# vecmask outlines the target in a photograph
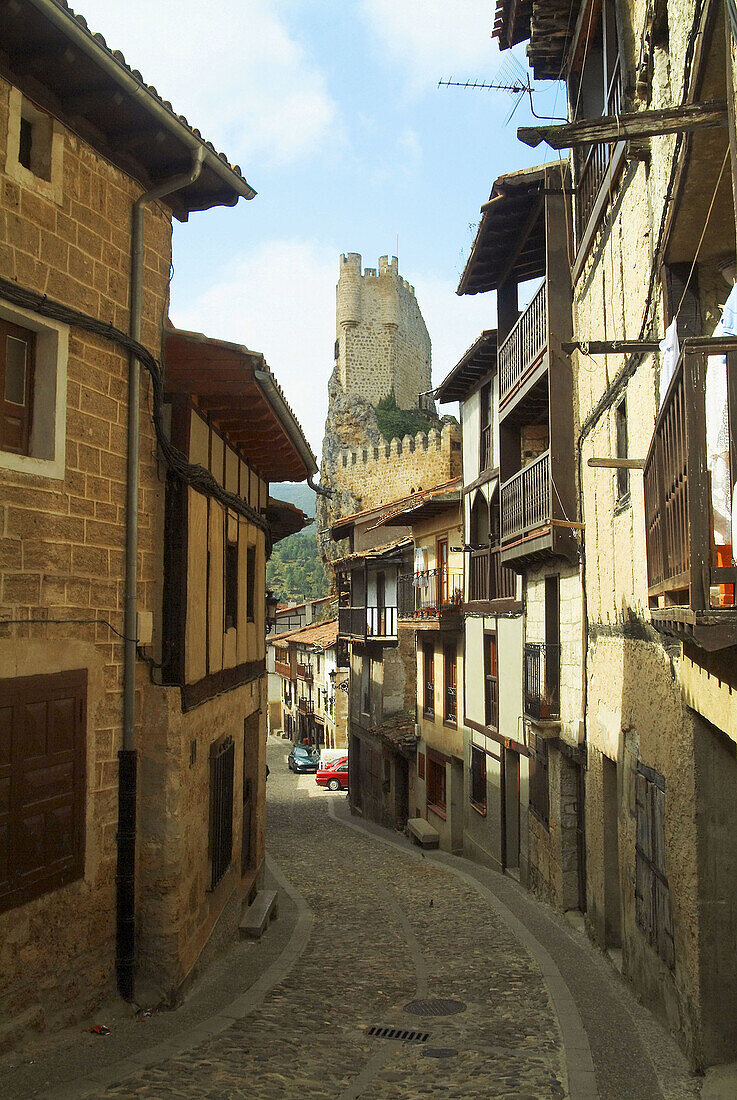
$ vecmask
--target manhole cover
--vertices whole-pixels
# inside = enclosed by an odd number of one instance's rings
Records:
[[[423,1056],[430,1058],[444,1059],[453,1057],[458,1054],[458,1050],[454,1048],[435,1048],[425,1047],[422,1052]]]
[[[464,1011],[467,1007],[464,1002],[451,999],[431,998],[427,999],[412,1001],[404,1006],[404,1011],[420,1016],[441,1016],[452,1015]]]
[[[368,1030],[368,1035],[378,1038],[408,1042],[426,1042],[429,1037],[429,1032],[379,1025],[373,1025]]]

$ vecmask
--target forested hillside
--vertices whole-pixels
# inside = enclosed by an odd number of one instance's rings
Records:
[[[275,594],[281,603],[295,603],[327,595],[329,587],[324,568],[319,556],[316,539],[316,524],[312,523],[307,528],[277,543],[267,566],[267,585]],[[308,515],[315,515],[315,494],[305,484],[283,483],[270,486],[271,496],[294,504]]]

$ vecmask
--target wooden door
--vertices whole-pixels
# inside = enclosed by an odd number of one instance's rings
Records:
[[[448,574],[448,538],[437,539],[436,548],[436,570],[437,598],[438,606],[440,607],[448,603],[448,585],[449,581]]]

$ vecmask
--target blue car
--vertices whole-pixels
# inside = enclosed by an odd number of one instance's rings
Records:
[[[292,748],[288,756],[288,764],[290,769],[296,773],[316,773],[319,763],[319,751],[305,746],[295,745]]]

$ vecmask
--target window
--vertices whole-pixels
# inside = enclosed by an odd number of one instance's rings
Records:
[[[425,778],[425,753],[418,753],[417,762],[417,773],[419,779],[424,780]]]
[[[627,415],[626,398],[622,398],[615,408],[616,450],[616,458],[626,459],[628,455]],[[617,503],[624,503],[629,499],[630,487],[630,480],[629,469],[621,468],[616,470],[617,488]]]
[[[493,458],[492,447],[491,400],[491,382],[483,385],[480,392],[480,421],[481,425],[480,448],[480,465],[479,472],[482,474],[487,470],[492,468]]]
[[[371,711],[371,683],[372,677],[371,662],[371,658],[364,654],[362,658],[361,671],[361,696],[363,713],[370,715]]]
[[[53,123],[51,117],[37,110],[31,103],[24,99],[22,103],[20,117],[18,121],[18,139],[17,160],[20,165],[35,176],[44,181],[51,181],[52,158]]]
[[[665,841],[665,777],[639,763],[636,778],[636,922],[661,958],[672,969],[675,964],[674,937],[668,880],[666,874]]]
[[[484,813],[486,812],[486,752],[472,745],[471,750],[470,777],[470,800],[474,808]]]
[[[484,666],[485,688],[485,725],[496,729],[498,725],[498,687],[497,676],[498,672],[496,634],[484,634]]]
[[[23,455],[30,454],[33,383],[35,352],[35,334],[31,330],[0,320],[0,398],[2,402],[2,415],[0,419],[0,449]]]
[[[549,827],[549,793],[548,770],[548,741],[529,730],[528,743],[530,752],[529,763],[529,805],[532,812],[545,827]]]
[[[432,718],[434,714],[434,647],[432,642],[425,642],[423,645],[423,664],[424,686],[423,711],[425,716]]]
[[[427,799],[428,807],[441,816],[445,818],[446,806],[446,764],[444,758],[428,753],[427,758]]]
[[[84,872],[85,838],[86,692],[87,675],[84,670],[0,680],[0,911],[8,910],[81,877]]]
[[[444,647],[444,721],[457,725],[457,658],[455,644],[449,644]]]
[[[246,594],[247,622],[255,622],[255,585],[256,563],[256,547],[248,545],[247,549],[246,562]]]
[[[225,547],[224,606],[224,631],[237,627],[238,599],[238,545],[237,541],[226,540]]]
[[[225,873],[232,859],[234,764],[234,739],[229,735],[210,746],[210,808],[209,831],[209,851],[211,863],[211,890],[216,887]]]
[[[40,110],[16,88],[10,88],[5,162],[5,171],[10,178],[24,187],[60,205],[63,200],[63,166],[64,148],[62,127],[51,116]]]

